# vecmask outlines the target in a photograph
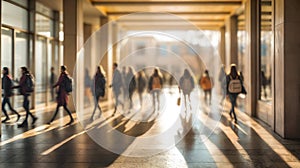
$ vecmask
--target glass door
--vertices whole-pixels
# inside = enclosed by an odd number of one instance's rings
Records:
[[[35,57],[35,104],[37,105],[41,104],[46,103],[47,99],[47,82],[48,78],[47,73],[47,48],[47,39],[43,37],[38,37],[36,41],[36,47],[35,52],[36,50]]]

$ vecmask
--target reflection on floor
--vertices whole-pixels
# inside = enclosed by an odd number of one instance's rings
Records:
[[[28,128],[17,128],[12,115],[12,122],[7,124],[2,124],[2,135],[0,145],[0,167],[70,167],[74,168],[78,167],[82,168],[89,167],[136,167],[207,167],[300,167],[300,141],[285,140],[281,138],[268,129],[266,125],[252,118],[241,112],[237,113],[239,120],[237,124],[231,121],[227,107],[223,111],[219,123],[215,129],[208,126],[206,120],[212,120],[215,118],[209,112],[205,112],[209,107],[200,106],[199,115],[194,115],[198,121],[181,141],[169,150],[150,157],[128,157],[112,153],[95,143],[86,133],[96,128],[102,128],[108,125],[112,128],[133,137],[151,136],[160,132],[165,129],[168,118],[161,117],[161,120],[150,120],[151,116],[146,116],[149,120],[142,122],[138,121],[140,115],[127,115],[118,113],[114,116],[111,116],[113,110],[108,103],[104,102],[100,105],[103,109],[103,115],[107,120],[101,121],[96,119],[96,124],[85,129],[89,125],[80,124],[76,122],[70,126],[64,126],[69,120],[68,116],[64,113],[60,113],[55,122],[50,126],[45,124],[53,114],[54,106],[35,110],[35,114],[40,117],[35,126],[28,125]],[[165,92],[166,96],[173,97],[175,103],[168,101],[169,105],[177,108],[176,101],[178,95]],[[108,139],[116,146],[120,143],[117,139]],[[128,148],[136,142],[133,141],[123,143],[128,143]],[[203,133],[203,129],[212,131],[210,134]],[[171,112],[166,114],[166,116],[171,115]]]

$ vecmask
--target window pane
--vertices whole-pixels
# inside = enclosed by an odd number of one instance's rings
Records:
[[[47,67],[47,65],[45,69],[45,66],[47,62],[47,42],[45,38],[43,38],[39,37],[36,42],[35,69],[36,69],[35,74],[35,84],[36,100],[35,104],[45,103],[46,97],[45,98],[46,94]]]
[[[260,85],[261,83],[260,92],[260,99],[266,101],[271,101],[272,99],[272,85],[271,81],[272,77],[272,62],[273,46],[273,42],[272,21],[272,1],[261,0],[260,9],[260,40],[260,63],[261,61],[260,68]]]
[[[51,37],[53,36],[53,20],[44,16],[40,15],[41,14],[36,14],[36,29],[37,33],[44,36]]]
[[[1,52],[1,67],[8,67],[11,71],[12,69],[12,31],[11,29],[1,28],[2,35],[1,36],[1,45],[2,43]]]
[[[22,8],[9,3],[5,1],[2,1],[2,20],[3,24],[7,24],[7,25],[19,28],[26,30],[28,30],[28,14],[27,10],[26,10]]]
[[[20,79],[21,75],[20,67],[25,66],[27,67],[28,65],[28,34],[21,32],[16,32],[15,47],[15,51],[14,70],[14,75],[15,79]],[[22,96],[14,96],[14,106],[15,108],[19,108],[22,107],[22,103],[23,99]],[[30,67],[29,68],[30,70]]]
[[[26,0],[10,0],[24,7],[28,7],[28,1]]]

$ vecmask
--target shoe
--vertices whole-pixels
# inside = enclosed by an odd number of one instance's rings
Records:
[[[24,123],[18,125],[18,128],[24,127],[28,125],[27,121],[22,122]]]
[[[50,125],[51,125],[51,121],[50,121],[45,124]]]
[[[20,114],[17,114],[17,118],[16,122],[19,121],[19,120],[21,116]]]
[[[237,119],[233,122],[235,122],[236,125],[237,123]]]
[[[36,117],[34,117],[32,121],[32,125],[35,123],[38,118]]]
[[[11,119],[8,117],[7,117],[1,122],[4,123],[6,122]]]

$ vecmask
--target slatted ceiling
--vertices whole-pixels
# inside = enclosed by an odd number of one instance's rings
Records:
[[[121,16],[133,13],[140,12],[158,12],[171,13],[176,15],[184,19],[188,20],[192,23],[200,27],[210,29],[218,29],[224,25],[225,18],[227,18],[242,5],[242,0],[179,0],[91,0],[92,4],[97,7],[99,11],[105,11],[110,18],[114,20],[122,19]],[[151,20],[151,24],[160,25],[165,22],[170,24],[176,27],[176,23],[180,27],[181,22],[169,22],[165,21],[171,17],[164,18],[164,16],[160,14],[154,15],[152,13],[150,18],[143,14],[135,14],[138,16],[135,18],[130,18],[130,21],[121,21],[123,22],[122,26],[129,26],[126,24],[131,24],[135,25],[130,27],[138,26],[141,27],[145,25],[145,21],[150,22]],[[137,15],[141,15],[140,17]]]

